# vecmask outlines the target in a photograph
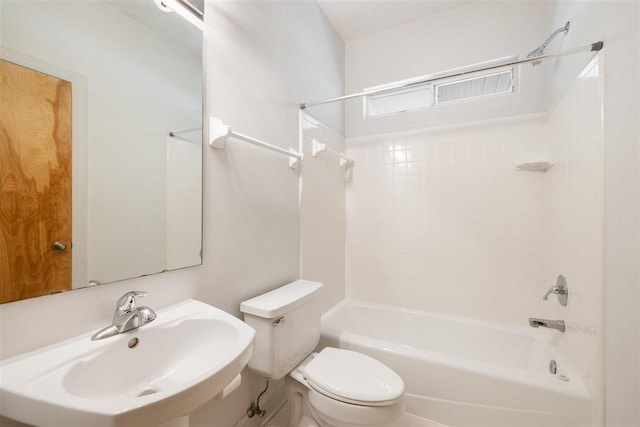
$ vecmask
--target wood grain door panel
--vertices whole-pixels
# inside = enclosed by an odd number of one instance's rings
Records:
[[[0,59],[0,303],[49,294],[71,289],[71,116],[71,83]],[[53,249],[54,242],[62,242],[67,245],[66,250],[58,251]]]

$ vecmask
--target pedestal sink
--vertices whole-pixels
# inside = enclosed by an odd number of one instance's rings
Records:
[[[96,427],[108,426],[155,427],[187,414],[218,394],[237,377],[251,356],[255,331],[234,316],[198,301],[190,300],[157,312],[158,316],[155,321],[132,331],[99,341],[91,341],[91,333],[5,361],[0,366],[0,412],[3,416],[37,426]]]

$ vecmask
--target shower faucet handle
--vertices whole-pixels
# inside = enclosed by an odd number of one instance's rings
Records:
[[[555,286],[550,287],[544,295],[542,300],[548,300],[549,295],[553,293],[558,295],[558,301],[562,306],[566,306],[568,302],[568,294],[569,292],[567,284],[566,279],[563,275],[559,275]]]
[[[564,293],[564,291],[563,289],[558,287],[559,286],[551,286],[553,287],[549,288],[543,297],[543,300],[548,300],[549,295],[553,293],[555,294],[559,294],[560,295]]]

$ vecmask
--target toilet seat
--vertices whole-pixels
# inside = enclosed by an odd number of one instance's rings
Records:
[[[373,426],[386,425],[398,419],[405,412],[405,407],[404,396],[396,399],[394,403],[383,406],[365,405],[361,405],[348,403],[337,400],[319,392],[314,389],[309,389],[307,396],[310,408],[315,418],[323,421],[329,425],[338,427],[347,426]]]
[[[399,375],[382,363],[373,358],[363,354],[352,351],[327,347],[313,357],[303,368],[302,373],[308,385],[317,392],[330,398],[349,404],[364,406],[391,406],[401,401],[404,394],[404,383]]]

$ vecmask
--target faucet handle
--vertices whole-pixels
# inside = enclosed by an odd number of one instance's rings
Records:
[[[561,295],[562,294],[565,292],[564,289],[557,286],[551,286],[544,295],[543,298],[543,300],[548,300],[549,295],[552,294],[552,293]]]
[[[548,300],[549,295],[553,293],[557,294],[559,303],[563,306],[566,306],[568,301],[568,287],[566,279],[563,275],[559,275],[555,286],[550,287],[544,295],[542,300]]]
[[[128,313],[136,308],[136,303],[135,298],[137,297],[142,298],[146,296],[148,292],[142,291],[131,291],[124,294],[117,302],[116,312]]]

